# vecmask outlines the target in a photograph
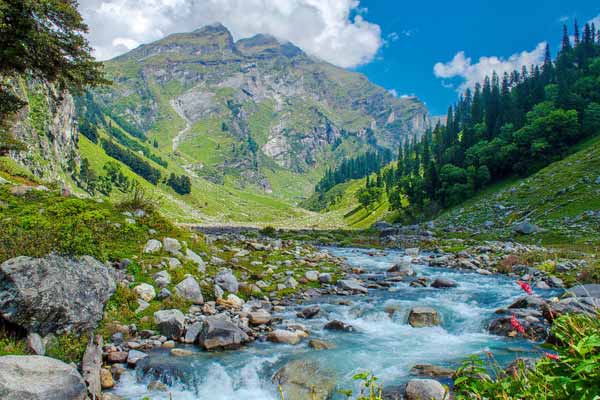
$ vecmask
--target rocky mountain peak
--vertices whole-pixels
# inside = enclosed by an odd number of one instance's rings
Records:
[[[302,55],[304,55],[304,53],[301,49],[289,42],[283,42],[270,35],[264,34],[258,34],[252,37],[239,40],[235,44],[238,51],[247,56],[279,56],[279,55],[291,58]]]

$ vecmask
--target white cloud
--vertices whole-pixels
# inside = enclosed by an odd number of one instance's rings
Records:
[[[398,97],[399,94],[398,93],[396,89],[389,89],[388,91],[392,96],[397,97]]]
[[[102,60],[109,59],[122,53],[138,43],[147,43],[161,38],[171,33],[191,31],[208,24],[220,22],[230,29],[236,40],[259,33],[266,33],[294,43],[307,52],[342,67],[354,67],[371,61],[383,43],[380,27],[365,20],[366,9],[360,7],[359,0],[280,0],[276,1],[254,0],[80,0],[80,10],[90,28],[89,38],[97,57]]]
[[[594,23],[597,29],[600,28],[600,15],[597,16],[589,21],[590,25],[592,23]]]
[[[434,67],[434,73],[436,77],[444,79],[457,78],[462,78],[463,82],[458,86],[457,91],[462,92],[468,88],[474,87],[476,83],[483,81],[486,76],[490,76],[494,71],[501,76],[506,72],[510,73],[515,70],[520,70],[522,66],[538,65],[543,62],[545,52],[546,42],[540,42],[532,52],[525,51],[511,55],[509,58],[505,59],[495,56],[489,57],[481,57],[478,62],[473,64],[471,58],[466,56],[464,51],[457,53],[452,60],[446,63],[436,63]]]

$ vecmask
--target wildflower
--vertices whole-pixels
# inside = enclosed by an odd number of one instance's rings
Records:
[[[525,330],[521,324],[519,322],[514,314],[513,314],[510,321],[512,328],[516,330],[518,332],[524,335],[525,334]]]
[[[532,289],[529,283],[521,281],[517,281],[516,283],[529,295],[532,295],[533,293]]]
[[[560,360],[560,356],[559,355],[545,352],[545,356],[550,359],[556,361]]]

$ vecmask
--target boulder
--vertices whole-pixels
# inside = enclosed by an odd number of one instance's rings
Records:
[[[221,269],[217,274],[215,278],[215,283],[225,290],[229,292],[234,294],[238,292],[239,288],[239,284],[236,277],[235,277],[230,269]]]
[[[228,319],[222,316],[213,316],[207,318],[204,322],[202,329],[198,337],[199,344],[206,350],[223,349],[233,349],[238,348],[250,340],[246,333]]]
[[[355,328],[351,325],[350,325],[338,320],[332,320],[325,325],[323,329],[330,330],[347,332],[351,332],[355,331]]]
[[[8,260],[0,265],[0,318],[19,326],[30,332],[35,332],[45,336],[49,333],[58,333],[71,332],[80,333],[94,330],[102,318],[104,305],[115,291],[115,282],[106,266],[89,256],[74,259],[51,255],[43,258],[19,257]]]
[[[420,376],[443,377],[450,377],[454,375],[455,371],[451,369],[437,366],[429,364],[417,364],[410,369],[410,374]]]
[[[180,310],[174,309],[169,310],[161,310],[154,313],[154,321],[160,333],[164,336],[168,338],[172,338],[177,339],[183,335],[185,318],[184,314]]]
[[[185,357],[190,356],[194,354],[194,352],[190,350],[177,348],[174,348],[170,350],[170,354],[175,357]]]
[[[581,297],[587,297],[600,298],[600,284],[584,284],[582,285],[578,285],[571,288],[566,292],[566,296]]]
[[[196,342],[199,335],[202,329],[203,323],[201,322],[197,322],[187,327],[183,341],[185,343],[191,344]]]
[[[153,278],[157,287],[161,289],[167,287],[171,282],[171,275],[166,271],[161,271],[155,274],[154,274]]]
[[[447,391],[439,382],[431,379],[411,379],[406,386],[406,396],[407,400],[445,400],[447,397]]]
[[[536,233],[539,231],[539,228],[533,224],[527,221],[524,221],[513,225],[512,230],[516,233],[526,235],[528,235]]]
[[[357,280],[353,279],[344,279],[338,281],[338,285],[341,289],[356,293],[361,293],[366,294],[368,293],[368,289],[360,284],[362,283]]]
[[[190,276],[185,279],[175,286],[175,293],[186,300],[190,301],[195,304],[203,304],[204,302],[202,293],[199,285],[195,278]]]
[[[103,369],[100,369],[100,380],[101,388],[104,390],[113,388],[115,384],[115,382],[112,374],[111,371],[105,368],[101,368]],[[107,395],[103,394],[102,400],[106,400],[106,396]]]
[[[544,341],[548,336],[548,327],[540,321],[534,321],[527,318],[519,318],[518,321],[525,330],[527,337],[531,340],[539,342]],[[503,316],[492,321],[487,329],[491,334],[509,337],[522,337],[522,335],[517,333],[511,322],[511,316]]]
[[[323,350],[334,349],[336,346],[333,344],[325,341],[314,339],[313,339],[308,342],[309,346],[310,347],[315,350]]]
[[[0,398],[8,400],[83,400],[87,398],[87,392],[84,380],[75,367],[55,359],[41,356],[5,356],[0,358]]]
[[[146,283],[142,283],[138,285],[132,290],[137,294],[138,298],[146,302],[150,302],[151,301],[156,297],[156,293],[154,287],[151,285]]]
[[[197,265],[199,271],[203,273],[206,272],[206,264],[200,256],[190,249],[186,249],[186,258],[191,261]]]
[[[266,311],[262,310],[259,310],[251,312],[248,315],[250,324],[255,325],[260,325],[267,324],[271,322],[272,318],[271,314]]]
[[[167,238],[163,238],[163,242],[162,243],[165,251],[173,255],[180,255],[180,251],[182,247],[180,243],[177,239],[171,238],[165,237]]]
[[[329,371],[322,368],[317,362],[308,360],[296,360],[288,363],[274,374],[273,380],[274,384],[281,388],[282,396],[287,400],[325,400],[330,398],[333,394],[335,386],[335,376]]]
[[[27,347],[30,352],[35,355],[39,355],[41,356],[45,355],[45,351],[46,351],[44,342],[40,335],[36,333],[30,333],[27,337]]]
[[[305,277],[308,281],[313,282],[315,282],[319,280],[319,272],[317,271],[312,270],[310,271],[306,271],[305,273]]]
[[[234,294],[228,294],[227,298],[225,299],[217,299],[217,304],[221,305],[228,308],[236,309],[240,309],[242,308],[244,304],[244,300]]]
[[[297,317],[305,319],[309,319],[315,317],[320,311],[320,306],[318,305],[314,305],[307,307],[297,313]]]
[[[321,273],[319,276],[319,282],[322,283],[328,284],[332,282],[332,275],[329,273]]]
[[[137,350],[130,350],[128,354],[127,360],[127,364],[131,367],[135,367],[138,362],[143,359],[147,358],[149,356],[145,353]]]
[[[423,327],[436,326],[441,324],[441,318],[438,312],[432,308],[428,307],[416,307],[411,309],[408,317],[408,323],[413,327],[418,328]]]
[[[162,248],[162,243],[159,241],[155,239],[149,239],[144,248],[143,252],[147,254],[151,254],[159,252]]]
[[[281,329],[277,329],[272,331],[268,334],[267,338],[270,342],[277,343],[293,345],[298,344],[302,340],[302,336],[296,331],[292,331]]]
[[[453,288],[458,286],[458,283],[450,279],[440,278],[436,278],[431,285],[431,287],[436,288]]]

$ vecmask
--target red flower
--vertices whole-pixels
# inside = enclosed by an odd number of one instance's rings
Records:
[[[514,314],[512,314],[510,322],[512,327],[518,332],[524,335],[525,334],[525,330],[521,324],[519,322]]]
[[[550,359],[556,361],[560,360],[560,356],[559,355],[545,352],[545,356]]]
[[[515,282],[529,295],[532,295],[533,293],[531,286],[526,282],[520,281]]]

